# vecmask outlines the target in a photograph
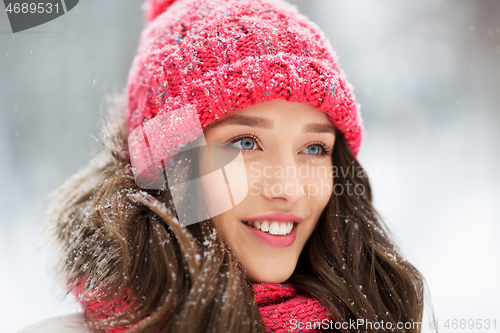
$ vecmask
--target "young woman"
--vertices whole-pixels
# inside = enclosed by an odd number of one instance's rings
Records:
[[[141,37],[140,45],[129,76],[126,103],[118,104],[105,132],[104,151],[56,191],[47,224],[62,253],[59,272],[69,291],[81,302],[84,314],[47,322],[45,327],[70,327],[79,332],[330,332],[420,332],[423,308],[423,279],[419,272],[401,256],[373,207],[369,180],[356,158],[361,143],[362,125],[352,90],[341,73],[331,47],[319,29],[292,6],[280,0],[150,0],[146,7],[147,25]]]

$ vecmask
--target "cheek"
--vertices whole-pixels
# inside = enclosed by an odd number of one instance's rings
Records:
[[[230,237],[228,237],[230,232],[229,225],[227,224],[227,220],[224,215],[226,214],[222,214],[220,215],[212,218],[215,227],[224,240],[230,239]]]
[[[330,200],[332,195],[333,185],[333,178],[330,172],[332,167],[325,163],[325,164],[320,167],[316,165],[312,168],[308,169],[309,173],[307,176],[301,179],[304,188],[307,205],[311,220],[301,225],[301,229],[302,233],[299,236],[301,240],[301,246],[299,250],[302,251],[303,247],[311,235],[319,220],[319,218]]]
[[[325,208],[328,203],[329,202],[332,195],[333,187],[333,178],[331,177],[326,177],[321,179],[321,183],[320,185],[323,189],[318,199],[321,206],[321,211]]]
[[[209,216],[213,217],[223,213],[233,208],[245,199],[248,193],[248,186],[246,180],[245,164],[242,154],[238,151],[221,149],[217,149],[212,146],[211,152],[206,149],[201,151],[199,170],[201,175],[198,181],[201,185],[202,192]],[[213,160],[209,157],[213,156]]]
[[[239,245],[240,245],[238,239],[242,237],[241,233],[238,229],[238,225],[235,221],[234,210],[230,210],[211,219],[218,233],[231,249],[236,256],[240,259],[245,258],[246,251],[242,250]]]
[[[333,189],[333,179],[330,174],[331,166],[327,165],[323,165],[325,166],[318,167],[311,171],[310,176],[304,180],[304,184],[305,190],[307,194],[307,198],[312,209],[319,215],[323,210],[325,208],[331,197]]]
[[[200,155],[200,161],[199,170],[201,177],[195,180],[201,189],[203,201],[204,201],[206,210],[209,217],[213,217],[223,213],[233,208],[232,200],[229,194],[228,187],[226,183],[221,169],[213,171],[210,161],[209,155],[207,151],[204,149]]]

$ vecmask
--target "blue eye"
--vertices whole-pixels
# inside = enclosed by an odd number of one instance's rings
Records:
[[[317,144],[313,145],[311,145],[305,148],[302,152],[304,152],[308,154],[315,155],[320,155],[322,152],[323,147]]]
[[[244,138],[235,142],[234,142],[233,146],[234,146],[240,149],[247,150],[251,150],[255,148],[256,147],[256,143],[253,139],[249,138]]]

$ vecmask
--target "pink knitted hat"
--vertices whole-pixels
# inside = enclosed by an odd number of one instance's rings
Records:
[[[208,124],[224,117],[235,109],[277,99],[310,104],[328,114],[332,122],[342,134],[351,151],[357,155],[360,146],[362,133],[361,119],[350,84],[345,79],[337,64],[336,57],[328,42],[318,27],[298,12],[295,7],[281,0],[149,0],[145,5],[147,24],[141,36],[139,47],[128,78],[128,97],[127,124],[130,132],[158,115],[167,116],[169,124],[156,130],[155,140],[165,151],[165,156],[170,156],[195,139]],[[197,112],[202,127],[193,126],[191,118],[175,116],[177,111],[188,106]]]

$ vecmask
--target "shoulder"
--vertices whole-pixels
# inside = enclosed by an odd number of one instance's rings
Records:
[[[74,314],[61,316],[50,318],[24,328],[17,333],[92,333],[92,331],[86,326],[84,316],[78,313]]]

